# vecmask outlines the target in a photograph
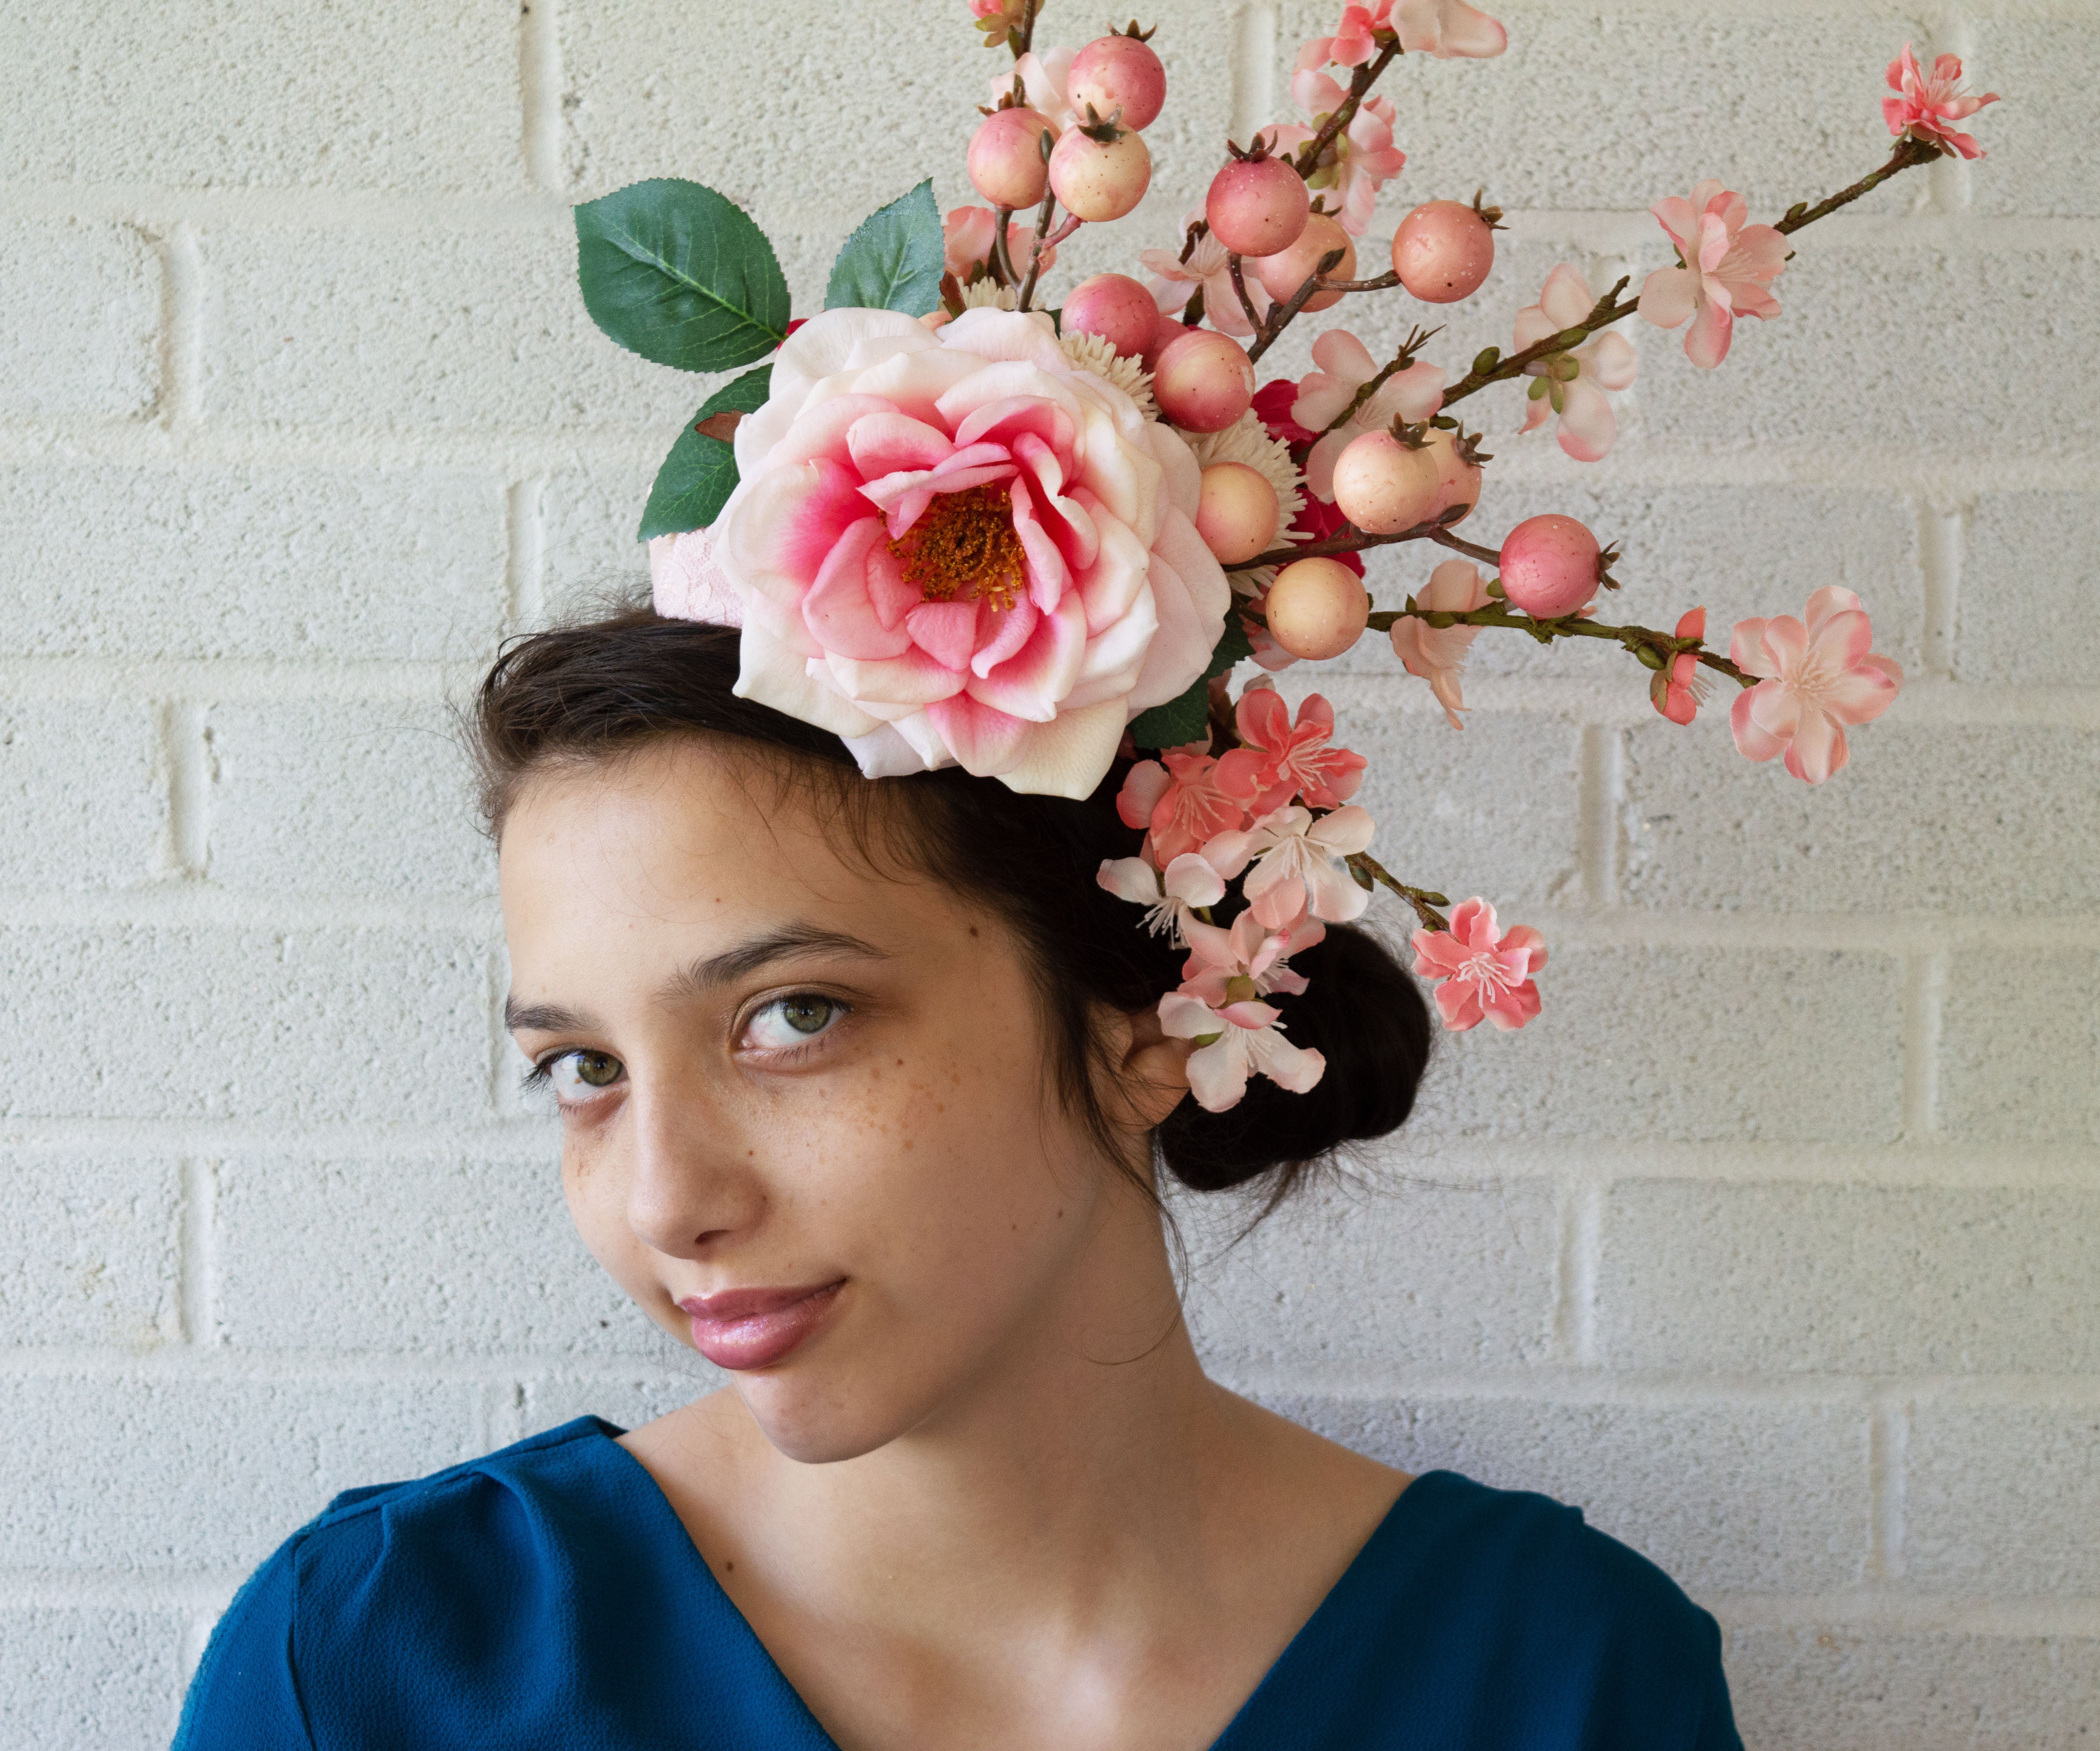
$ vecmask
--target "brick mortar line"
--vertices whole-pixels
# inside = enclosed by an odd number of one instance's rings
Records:
[[[1275,82],[1278,55],[1276,7],[1260,0],[1250,0],[1238,7],[1233,19],[1229,72],[1233,97],[1229,136],[1242,144],[1251,144],[1253,134],[1275,119]]]
[[[539,189],[558,195],[562,190],[563,78],[556,0],[525,0],[520,9],[518,33],[521,157],[527,176]]]

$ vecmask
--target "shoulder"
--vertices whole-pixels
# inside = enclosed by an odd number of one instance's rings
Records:
[[[1740,1751],[1727,1700],[1718,1623],[1650,1559],[1587,1524],[1580,1509],[1534,1492],[1497,1489],[1445,1470],[1416,1477],[1381,1530],[1377,1599],[1417,1655],[1474,1691],[1513,1743],[1542,1745],[1635,1743],[1685,1751]]]
[[[416,1717],[465,1707],[485,1722],[510,1700],[561,1682],[550,1666],[549,1612],[603,1606],[600,1621],[616,1625],[650,1593],[649,1562],[633,1559],[637,1550],[666,1559],[650,1514],[668,1514],[645,1475],[615,1448],[611,1425],[586,1418],[491,1454],[417,1480],[347,1491],[286,1541],[245,1585],[216,1629],[187,1701],[177,1749],[416,1742],[389,1736]],[[638,1535],[622,1537],[623,1526],[639,1520]]]

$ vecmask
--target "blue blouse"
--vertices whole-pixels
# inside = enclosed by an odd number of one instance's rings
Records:
[[[347,1491],[280,1547],[244,1586],[216,1630],[188,1697],[174,1751],[435,1751],[500,1745],[508,1751],[837,1751],[712,1575],[656,1483],[601,1419],[588,1417],[423,1480]],[[1445,1470],[1413,1481],[1212,1748],[1222,1751],[1739,1751],[1713,1620],[1649,1561],[1543,1495],[1493,1489]]]

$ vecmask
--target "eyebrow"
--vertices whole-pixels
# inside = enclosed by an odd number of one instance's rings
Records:
[[[878,961],[890,959],[887,952],[853,935],[798,923],[759,935],[722,952],[694,961],[659,988],[658,1001],[670,1002],[705,994],[785,959],[823,952]],[[598,1025],[588,1012],[557,1003],[523,1004],[514,996],[505,997],[505,1022],[507,1031],[567,1032],[590,1031]]]

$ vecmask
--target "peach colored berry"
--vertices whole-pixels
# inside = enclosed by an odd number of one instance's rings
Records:
[[[999,207],[1023,210],[1041,201],[1048,177],[1041,154],[1040,139],[1050,131],[1048,121],[1035,111],[1021,107],[996,111],[982,122],[969,147],[966,165],[972,183],[985,197]]]
[[[1150,178],[1150,156],[1141,135],[1132,130],[1122,130],[1113,140],[1097,140],[1081,127],[1068,129],[1057,142],[1048,166],[1050,186],[1067,212],[1084,222],[1098,223],[1119,218],[1134,210],[1145,193]]]
[[[1479,212],[1461,202],[1435,200],[1418,207],[1404,218],[1394,236],[1392,247],[1392,266],[1404,288],[1418,299],[1436,304],[1455,302],[1471,295],[1484,282],[1494,262],[1493,232]]]
[[[1525,519],[1508,533],[1499,552],[1499,574],[1503,593],[1512,605],[1538,619],[1552,619],[1572,614],[1588,602],[1600,588],[1597,569],[1600,547],[1593,534],[1578,519],[1551,514]]]
[[[1250,406],[1255,386],[1255,371],[1244,348],[1230,337],[1207,329],[1185,329],[1159,352],[1153,386],[1154,399],[1168,421],[1189,431],[1215,432],[1233,423]]]
[[[1074,57],[1066,82],[1067,95],[1074,112],[1083,117],[1088,104],[1105,121],[1120,110],[1122,126],[1139,130],[1149,126],[1162,111],[1166,93],[1166,73],[1159,57],[1145,42],[1133,37],[1111,34],[1089,43]]]
[[[1153,344],[1158,326],[1158,312],[1151,293],[1137,280],[1110,271],[1094,276],[1076,285],[1066,297],[1059,316],[1062,332],[1092,334],[1107,341],[1120,355],[1139,359]]]
[[[1226,567],[1244,564],[1268,547],[1277,533],[1281,507],[1276,489],[1265,477],[1246,464],[1222,461],[1202,470],[1199,509],[1195,520],[1198,531],[1219,562]]]
[[[1361,580],[1348,567],[1332,558],[1316,557],[1295,561],[1280,571],[1267,593],[1264,607],[1268,633],[1277,644],[1297,658],[1321,660],[1339,655],[1353,646],[1366,628],[1370,601]]]
[[[1418,526],[1434,514],[1440,487],[1438,460],[1431,448],[1410,447],[1384,430],[1364,433],[1348,443],[1335,462],[1333,479],[1334,501],[1356,527],[1369,533],[1394,534]]]
[[[1431,431],[1428,448],[1437,460],[1439,475],[1439,493],[1431,515],[1439,516],[1454,505],[1463,505],[1466,509],[1449,521],[1453,523],[1463,521],[1477,505],[1481,489],[1482,471],[1478,464],[1465,461],[1454,432],[1436,427]]]
[[[1255,259],[1251,264],[1265,291],[1279,303],[1286,302],[1314,271],[1323,256],[1339,248],[1343,257],[1327,276],[1335,279],[1354,279],[1356,273],[1356,254],[1353,240],[1336,220],[1325,214],[1312,214],[1295,241],[1278,253]],[[1301,308],[1308,312],[1325,310],[1340,302],[1343,293],[1330,290],[1315,293]]]
[[[1205,216],[1211,233],[1229,251],[1246,257],[1266,257],[1290,247],[1304,232],[1308,215],[1310,196],[1304,183],[1287,160],[1265,157],[1258,160],[1233,160],[1220,169],[1212,181],[1206,201]]]

